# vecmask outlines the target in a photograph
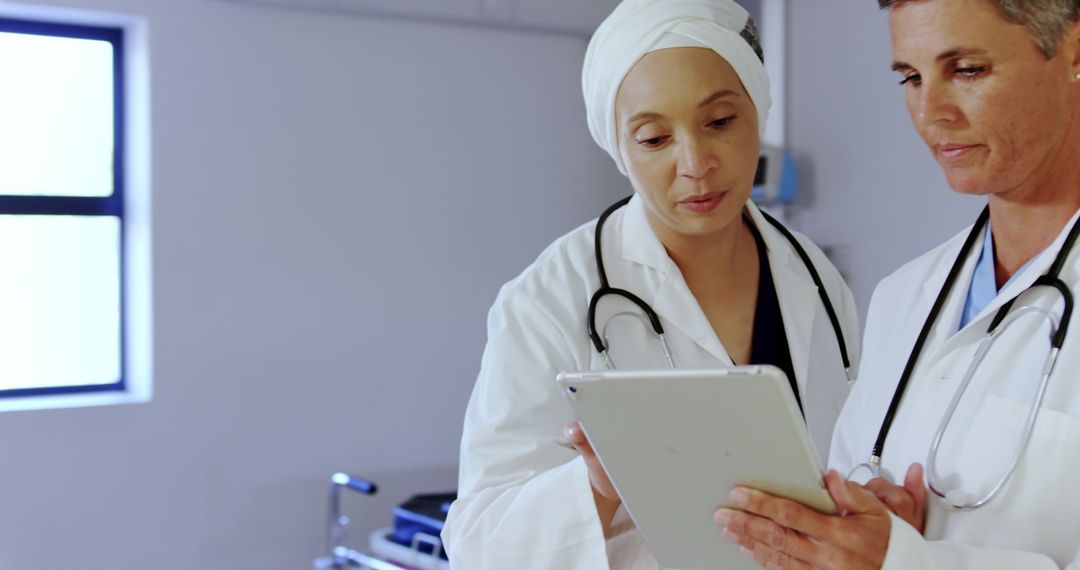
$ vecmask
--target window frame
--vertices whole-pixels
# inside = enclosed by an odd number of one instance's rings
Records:
[[[0,215],[109,216],[119,219],[119,324],[119,378],[113,383],[41,387],[0,390],[0,402],[38,396],[72,395],[105,392],[124,392],[128,390],[128,300],[127,289],[129,278],[125,198],[127,149],[126,144],[127,112],[125,62],[125,29],[117,26],[61,23],[0,14],[0,32],[57,37],[106,41],[112,45],[113,95],[113,159],[112,194],[102,197],[68,196],[0,195]]]

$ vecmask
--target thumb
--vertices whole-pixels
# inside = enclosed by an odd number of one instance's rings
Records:
[[[918,463],[913,463],[906,472],[904,483],[904,487],[912,496],[915,500],[916,504],[920,506],[925,504],[927,496],[927,490],[924,484],[924,469],[922,465]]]
[[[589,458],[595,455],[582,427],[578,421],[572,421],[565,426],[565,434],[567,441],[571,444],[584,456]]]
[[[840,513],[845,516],[865,513],[885,508],[882,504],[871,492],[856,484],[848,482],[835,470],[830,470],[825,476],[825,484]]]

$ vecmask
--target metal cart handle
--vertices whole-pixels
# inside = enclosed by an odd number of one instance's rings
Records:
[[[327,547],[328,557],[320,560],[329,562],[323,567],[330,568],[340,568],[344,565],[350,563],[358,566],[369,567],[375,570],[399,570],[398,566],[389,564],[348,549],[343,546],[349,521],[348,517],[341,515],[340,506],[340,489],[346,488],[365,495],[374,495],[377,491],[377,486],[371,481],[339,472],[332,475],[330,487],[327,532]]]

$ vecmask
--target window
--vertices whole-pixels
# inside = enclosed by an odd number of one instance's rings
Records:
[[[125,71],[124,28],[62,24],[0,17],[0,73],[4,86],[0,91],[0,205],[0,401],[31,396],[126,391],[127,343],[129,265],[125,190]]]

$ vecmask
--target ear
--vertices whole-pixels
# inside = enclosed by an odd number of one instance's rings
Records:
[[[1062,47],[1066,56],[1069,67],[1070,73],[1075,81],[1080,81],[1080,17],[1077,21],[1070,24],[1066,31]]]

